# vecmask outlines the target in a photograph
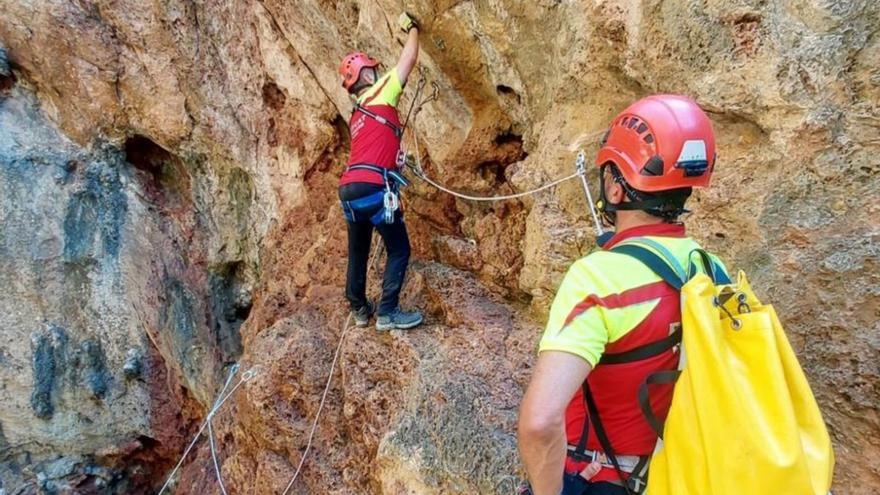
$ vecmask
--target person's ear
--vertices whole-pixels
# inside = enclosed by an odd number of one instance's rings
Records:
[[[606,177],[605,184],[605,197],[609,204],[618,204],[624,201],[626,196],[622,185],[616,181],[611,177]]]

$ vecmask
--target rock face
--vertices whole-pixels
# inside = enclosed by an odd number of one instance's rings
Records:
[[[403,36],[393,28],[400,2],[242,0],[233,2],[42,1],[0,0],[0,285],[6,289],[0,307],[0,493],[154,493],[206,415],[233,362],[260,372],[237,391],[213,422],[219,469],[229,493],[281,493],[298,468],[344,323],[345,232],[334,189],[349,146],[346,122],[351,105],[337,81],[336,62],[351,49],[365,50],[392,67]],[[880,3],[865,1],[632,1],[414,2],[405,4],[424,24],[420,65],[441,91],[412,124],[427,172],[439,182],[479,195],[514,193],[570,173],[579,148],[592,157],[607,122],[633,99],[655,92],[689,93],[711,114],[719,141],[719,162],[713,186],[692,198],[689,231],[734,268],[747,270],[762,295],[776,305],[815,390],[837,446],[836,493],[867,494],[880,490],[880,471],[872,460],[880,453],[880,270],[880,140]],[[521,201],[481,204],[454,199],[420,182],[407,192],[407,214],[415,258],[404,301],[428,309],[428,325],[414,333],[385,335],[349,330],[309,457],[291,493],[509,493],[521,472],[512,430],[547,306],[569,263],[592,250],[593,236],[581,187],[573,181]],[[217,492],[211,453],[203,441],[182,470],[175,493]],[[414,75],[402,103],[407,109],[418,77]]]

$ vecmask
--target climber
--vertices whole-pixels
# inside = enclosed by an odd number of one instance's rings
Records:
[[[418,326],[423,318],[418,311],[403,311],[399,306],[399,297],[404,281],[410,254],[410,245],[398,197],[399,187],[408,184],[398,170],[400,165],[402,128],[396,107],[407,79],[416,64],[419,49],[418,38],[418,24],[412,16],[403,12],[398,21],[407,38],[396,66],[379,77],[379,62],[363,53],[355,51],[344,58],[339,69],[342,79],[342,85],[356,102],[350,121],[351,149],[348,165],[339,182],[339,195],[347,222],[349,252],[346,285],[346,293],[355,323],[359,327],[366,327],[377,308],[366,296],[366,276],[373,229],[378,231],[384,242],[387,254],[381,299],[378,305],[377,330],[408,329]]]
[[[649,460],[658,437],[643,416],[636,399],[640,383],[653,371],[676,369],[679,361],[675,338],[680,338],[680,294],[640,261],[609,249],[629,239],[649,238],[680,259],[684,267],[691,251],[698,246],[678,220],[693,187],[707,187],[714,167],[716,143],[709,118],[690,98],[672,95],[654,95],[635,102],[614,119],[604,138],[595,163],[600,167],[600,200],[597,205],[606,225],[615,227],[612,237],[600,240],[601,249],[575,262],[568,271],[554,299],[532,377],[520,409],[518,433],[520,451],[535,495],[624,495],[642,493]],[[664,419],[671,403],[671,385],[651,387],[650,401],[657,415]]]

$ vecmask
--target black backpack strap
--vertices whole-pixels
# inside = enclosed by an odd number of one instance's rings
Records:
[[[682,372],[679,370],[667,370],[652,373],[648,375],[639,388],[637,396],[638,402],[643,415],[648,423],[661,440],[663,436],[664,421],[659,420],[650,405],[648,386],[655,384],[674,384]]]
[[[574,449],[568,451],[568,456],[577,461],[586,461],[590,460],[586,453],[586,446],[588,439],[590,420],[585,418],[582,428],[582,431],[578,442]]]
[[[634,495],[618,462],[614,450],[601,422],[596,403],[589,386],[588,380],[585,380],[582,387],[584,398],[591,423],[601,446],[605,454],[611,461],[619,477],[623,487],[626,491],[627,495]]]
[[[623,364],[648,359],[661,354],[681,343],[682,339],[682,329],[680,326],[667,337],[657,341],[646,344],[624,352],[604,354],[597,364],[604,365]]]

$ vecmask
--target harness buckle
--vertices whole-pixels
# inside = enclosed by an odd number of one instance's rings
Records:
[[[631,490],[635,493],[638,494],[642,493],[647,486],[647,482],[641,477],[632,475],[628,477],[626,482]]]

